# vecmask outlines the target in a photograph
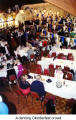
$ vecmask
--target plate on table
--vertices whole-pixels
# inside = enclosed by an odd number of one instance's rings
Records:
[[[62,82],[61,81],[57,81],[56,83],[56,87],[59,88],[63,87],[62,86]]]
[[[47,79],[46,82],[51,83],[53,81],[51,79]]]

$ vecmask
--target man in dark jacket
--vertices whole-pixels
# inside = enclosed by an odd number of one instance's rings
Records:
[[[43,98],[45,95],[45,91],[44,86],[42,82],[38,80],[36,80],[32,82],[31,87],[31,91],[37,92],[40,97]]]

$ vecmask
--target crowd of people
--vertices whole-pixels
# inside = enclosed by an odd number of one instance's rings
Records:
[[[42,19],[41,21],[40,21],[37,14],[37,18],[33,18],[35,19],[31,20],[31,24],[29,26],[29,21],[25,22],[25,24],[20,24],[18,28],[12,27],[13,28],[1,29],[0,32],[0,69],[4,68],[2,67],[3,61],[7,61],[12,59],[13,61],[19,60],[20,64],[23,64],[30,61],[32,53],[33,54],[35,55],[35,59],[39,58],[40,60],[41,58],[41,57],[46,55],[46,53],[49,53],[52,49],[55,46],[59,48],[64,48],[69,49],[67,48],[74,49],[76,48],[75,39],[73,38],[75,40],[72,40],[70,33],[74,31],[74,26],[75,28],[74,22],[75,24],[75,19],[68,15],[64,17],[52,16],[45,17],[43,14]],[[45,92],[43,83],[39,81],[38,80],[38,79],[34,81],[31,85],[22,77],[21,76],[20,85],[20,90],[24,93],[26,88],[28,91],[27,92],[31,90],[36,92],[40,95],[39,96],[43,98],[45,96]],[[27,47],[27,50],[24,50],[24,55],[22,51],[20,55],[19,49],[20,50],[26,49]],[[10,73],[9,74],[7,69],[7,76],[5,77],[9,78],[8,76]],[[13,62],[12,66],[13,64],[16,62]],[[28,87],[29,89],[27,89]],[[18,63],[17,64],[18,66]]]

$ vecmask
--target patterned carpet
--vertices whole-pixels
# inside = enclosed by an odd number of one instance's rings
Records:
[[[4,94],[8,99],[8,101],[9,101],[15,105],[16,106],[17,114],[42,114],[46,114],[46,109],[44,109],[44,113],[43,112],[43,103],[42,105],[42,109],[41,106],[41,102],[39,100],[33,99],[33,105],[32,103],[32,99],[30,95],[28,96],[27,101],[26,103],[26,99],[22,96],[19,96],[19,104],[18,101],[18,96],[16,92],[17,88],[17,86],[13,86],[13,90],[11,92],[9,88],[10,87],[6,87],[4,91],[3,88],[0,90],[0,94]],[[67,100],[56,96],[55,95],[56,99],[56,113],[54,114],[71,114],[71,110],[68,106],[67,108],[66,105]],[[13,112],[12,113],[12,114],[16,114],[12,106],[11,105],[10,103],[10,110],[11,108]],[[46,96],[51,96],[51,94],[47,93]]]
[[[43,112],[43,107],[41,108],[41,104],[39,100],[35,100],[34,98],[33,102],[33,106],[32,103],[32,99],[30,95],[28,96],[27,101],[27,103],[25,98],[21,96],[19,97],[19,101],[20,101],[18,105],[18,95],[16,94],[17,86],[15,86],[17,85],[13,86],[13,90],[11,92],[9,86],[6,86],[0,87],[0,94],[4,94],[8,99],[8,101],[12,102],[9,104],[10,110],[11,108],[11,113],[14,114],[18,113],[17,114],[46,114],[46,110],[45,109],[44,113]],[[71,110],[68,106],[67,108],[66,105],[67,100],[59,97],[57,96],[55,96],[56,100],[56,113],[54,114],[71,114]],[[30,66],[26,65],[27,69],[29,69],[30,72],[35,72],[35,67],[36,69],[35,64],[31,63],[33,64],[28,65]],[[47,93],[46,95],[50,96],[52,94]],[[15,107],[13,107],[12,103],[13,105],[14,103]],[[15,108],[16,106],[16,110],[15,112]],[[43,106],[43,103],[42,105]]]

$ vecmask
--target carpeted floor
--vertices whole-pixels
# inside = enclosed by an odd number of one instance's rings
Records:
[[[9,101],[15,105],[16,106],[17,114],[41,114],[46,114],[46,110],[45,108],[44,113],[43,112],[43,103],[42,105],[42,109],[41,106],[41,102],[39,100],[33,99],[33,105],[32,103],[32,99],[30,95],[28,96],[27,101],[26,103],[26,99],[22,96],[19,96],[19,104],[18,101],[18,96],[16,92],[17,88],[17,86],[13,86],[13,90],[11,92],[8,86],[7,88],[6,86],[5,90],[1,89],[0,94],[4,94],[8,99],[8,101]],[[67,108],[66,105],[67,99],[65,99],[55,96],[56,98],[56,113],[54,114],[71,114],[71,110],[68,106]],[[13,115],[15,112],[12,106],[11,105],[10,103],[10,108],[13,109],[13,113],[12,111]],[[50,96],[52,95],[48,93],[45,95]]]
[[[46,110],[45,109],[44,113],[43,112],[43,106],[41,109],[41,104],[39,100],[35,100],[34,98],[33,102],[33,106],[32,103],[32,99],[30,95],[28,96],[27,101],[26,103],[26,99],[24,97],[20,96],[19,99],[19,104],[18,101],[18,95],[16,94],[17,86],[15,85],[14,84],[13,89],[11,92],[9,86],[6,86],[0,87],[0,94],[4,94],[8,99],[8,101],[12,102],[9,104],[9,108],[10,106],[12,111],[11,113],[15,114],[18,113],[16,114],[46,114]],[[65,99],[55,96],[56,100],[56,113],[54,114],[71,114],[71,110],[68,106],[67,108],[66,105],[67,99]],[[30,72],[35,72],[35,67],[36,69],[35,64],[32,63],[32,64],[26,66],[27,68],[27,70],[28,68]],[[52,95],[48,93],[47,93],[46,95]],[[14,108],[12,105],[13,103],[15,106]],[[16,106],[16,111],[15,109]]]

